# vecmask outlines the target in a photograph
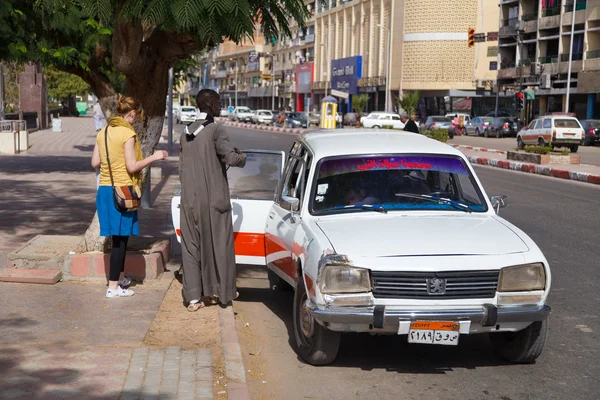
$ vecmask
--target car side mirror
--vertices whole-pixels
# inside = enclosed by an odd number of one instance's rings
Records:
[[[298,198],[293,197],[289,196],[282,196],[282,198],[280,204],[281,207],[293,213],[297,213],[299,210],[299,206],[300,202]]]
[[[507,196],[505,195],[496,195],[498,196],[493,196],[490,198],[492,205],[492,206],[496,211],[496,213],[499,213],[500,208],[503,208],[507,206]]]

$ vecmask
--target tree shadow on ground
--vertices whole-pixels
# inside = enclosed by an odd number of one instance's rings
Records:
[[[356,368],[367,371],[383,369],[388,372],[425,374],[444,374],[455,369],[473,369],[492,366],[511,365],[496,357],[493,353],[490,341],[486,335],[461,336],[459,346],[441,346],[408,344],[406,336],[346,333],[342,335],[341,343],[337,358],[330,366]],[[272,312],[285,323],[288,334],[288,344],[296,352],[293,318],[293,291],[269,290],[266,266],[238,265],[238,278],[244,280],[251,279],[255,281],[246,286],[237,286],[241,296],[236,302],[262,303]],[[304,363],[303,359],[297,358]],[[262,284],[257,282],[263,280]]]

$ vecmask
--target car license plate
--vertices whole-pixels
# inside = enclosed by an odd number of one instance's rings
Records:
[[[458,322],[450,321],[415,321],[411,323],[408,335],[408,342],[411,343],[431,344],[446,345],[458,345],[460,325]]]

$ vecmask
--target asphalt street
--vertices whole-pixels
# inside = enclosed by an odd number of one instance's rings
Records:
[[[553,282],[548,304],[554,309],[550,318],[550,334],[543,353],[534,365],[514,365],[505,363],[493,356],[487,336],[461,336],[459,347],[408,345],[405,337],[350,334],[343,336],[338,359],[330,366],[314,367],[302,362],[294,351],[292,317],[293,294],[289,292],[269,291],[265,268],[240,267],[238,273],[239,298],[234,305],[250,390],[254,399],[424,399],[499,399],[506,400],[529,399],[600,399],[600,389],[597,384],[600,368],[599,356],[600,307],[600,263],[598,259],[598,215],[594,207],[600,196],[600,188],[592,185],[485,167],[475,167],[488,195],[503,194],[509,195],[509,206],[501,210],[502,216],[522,229],[536,241],[550,262]],[[289,150],[295,136],[229,128],[230,138],[234,146],[241,148],[261,148]]]
[[[516,138],[512,137],[501,138],[499,139],[493,138],[477,137],[470,135],[472,136],[455,136],[450,142],[454,144],[460,144],[499,150],[515,150],[517,146],[516,143]],[[596,145],[597,146],[580,146],[578,150],[577,154],[581,156],[581,164],[600,165],[600,146]]]

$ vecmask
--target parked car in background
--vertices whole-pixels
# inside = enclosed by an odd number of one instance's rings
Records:
[[[253,115],[252,118],[252,123],[257,124],[268,124],[268,125],[272,124],[273,117],[273,113],[269,110],[263,110],[265,109],[261,110],[256,110]]]
[[[321,121],[320,118],[320,113],[313,112],[309,112],[309,125],[312,125],[319,126]]]
[[[465,133],[469,135],[481,136],[485,130],[488,125],[493,121],[494,117],[473,117],[471,120],[471,124],[467,126]]]
[[[180,108],[180,112],[178,115],[176,119],[178,124],[179,123],[187,123],[196,121],[198,118],[198,111],[195,107],[187,106],[183,106]]]
[[[252,122],[252,118],[254,113],[250,108],[243,106],[239,106],[234,109],[234,110],[230,117],[233,121],[240,122],[245,122],[249,123]]]
[[[596,145],[594,144],[600,143],[600,120],[581,120],[580,122],[584,131],[585,135],[582,139],[581,144],[585,146]]]
[[[287,119],[286,126],[290,128],[308,128],[308,121],[305,113],[295,112],[291,112],[287,114]]]
[[[361,119],[362,127],[369,128],[375,128],[375,129],[387,127],[392,127],[395,129],[403,129],[405,125],[400,119],[399,115],[394,113],[374,112]]]
[[[458,150],[437,141],[407,132],[385,133],[364,129],[346,130],[301,134],[292,146],[286,160],[284,152],[248,149],[246,167],[229,169],[227,174],[232,205],[236,261],[267,269],[270,289],[289,285],[294,294],[282,296],[280,301],[294,297],[289,339],[302,359],[313,366],[334,362],[340,348],[340,337],[346,333],[388,334],[408,345],[419,344],[457,346],[470,335],[488,335],[489,341],[468,341],[456,351],[432,351],[436,358],[456,357],[459,361],[467,346],[474,345],[469,351],[484,351],[479,343],[492,346],[497,356],[514,363],[531,363],[541,354],[548,334],[548,296],[551,286],[551,269],[541,250],[527,234],[497,214],[506,204],[506,196],[488,196],[467,157]],[[180,192],[171,201],[174,230],[180,241]],[[343,359],[353,357],[351,347],[343,346],[349,353]]]
[[[449,118],[444,116],[429,116],[425,122],[423,129],[427,130],[438,129],[448,129],[449,138],[453,138],[454,134],[454,130],[451,130],[453,121]]]
[[[584,130],[579,122],[576,118],[567,116],[557,116],[551,115],[538,118],[531,122],[527,128],[522,130],[518,133],[517,140],[518,147],[522,149],[527,145],[551,145],[554,147],[568,147],[573,153],[577,152],[582,139],[584,138]]]
[[[501,138],[509,136],[514,136],[516,137],[519,130],[518,121],[514,119],[506,117],[500,117],[498,118],[494,118],[490,124],[486,127],[483,133],[486,138],[490,137]]]
[[[224,108],[220,110],[220,115],[218,116],[223,117],[229,117],[229,113],[230,114],[228,109],[226,108]]]
[[[510,115],[507,111],[503,110],[499,110],[496,116],[495,110],[486,114],[487,117],[510,117]]]

